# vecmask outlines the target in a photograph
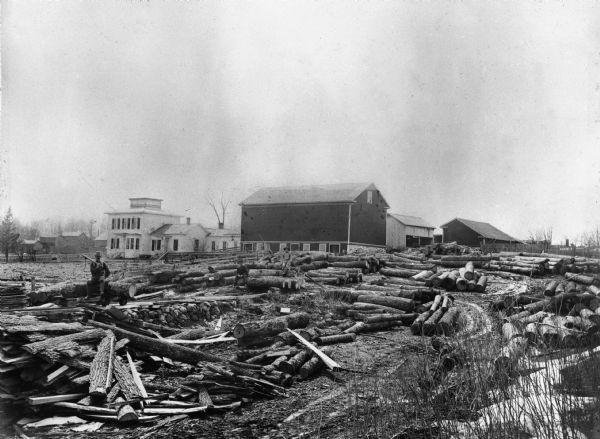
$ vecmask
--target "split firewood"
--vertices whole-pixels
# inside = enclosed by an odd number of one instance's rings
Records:
[[[117,408],[117,420],[120,422],[127,422],[138,421],[139,417],[135,410],[128,404],[124,404]],[[118,402],[124,402],[125,400],[119,396],[115,401]]]

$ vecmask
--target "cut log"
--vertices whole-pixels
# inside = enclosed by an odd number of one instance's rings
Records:
[[[430,315],[428,319],[423,323],[422,330],[424,336],[430,336],[434,335],[436,330],[436,326],[438,322],[444,314],[444,310],[438,309]]]
[[[368,324],[374,323],[385,322],[399,322],[403,325],[408,325],[412,324],[417,317],[417,313],[412,313],[408,314],[378,314],[372,315],[366,318],[364,322]]]
[[[442,301],[441,308],[443,311],[447,311],[452,305],[454,300],[453,296],[446,294],[443,297]]]
[[[405,313],[405,311],[395,308],[383,305],[376,304],[372,303],[360,302],[356,302],[352,305],[352,309],[360,311],[373,310],[383,313],[383,312],[388,313]]]
[[[400,269],[381,268],[379,272],[383,275],[386,276],[404,278],[409,278],[418,274],[422,271],[418,270]]]
[[[299,370],[299,374],[301,379],[305,379],[313,375],[325,366],[324,362],[317,356],[315,355],[302,365]],[[327,347],[322,350],[325,355],[331,356],[333,350]]]
[[[130,422],[137,421],[139,417],[133,408],[128,404],[124,404],[117,408],[117,418],[118,422]],[[124,402],[125,400],[119,397],[114,400],[117,402]]]
[[[587,291],[590,293],[595,295],[596,296],[600,296],[600,289],[598,286],[594,285],[591,285],[587,287]]]
[[[432,272],[434,271],[424,270],[417,273],[417,274],[412,276],[412,279],[419,281],[424,281],[436,273]]]
[[[570,273],[565,273],[565,278],[568,280],[589,286],[589,285],[600,286],[600,281],[596,278],[592,276],[588,276],[580,274]]]
[[[458,277],[456,280],[456,289],[459,291],[466,291],[468,287],[468,280],[463,277]]]
[[[78,343],[86,343],[95,342],[101,339],[105,336],[105,332],[101,329],[94,329],[86,331],[50,338],[40,341],[23,345],[22,349],[29,353],[43,358],[51,362],[59,362],[64,355],[78,348]]]
[[[310,359],[311,355],[310,351],[306,350],[302,350],[287,360],[281,361],[279,365],[279,370],[286,373],[292,375],[306,362]]]
[[[438,310],[438,309],[442,303],[442,299],[443,300],[441,295],[436,295],[430,308],[429,309],[434,312]]]
[[[123,394],[127,400],[132,400],[140,398],[144,398],[132,375],[129,366],[123,363],[119,357],[114,357],[114,368],[113,368],[115,379],[116,377],[120,389]]]
[[[342,334],[326,336],[322,336],[316,337],[314,341],[320,346],[336,344],[343,343],[350,343],[356,340],[356,333],[345,333],[347,334]]]
[[[511,339],[505,347],[501,351],[494,361],[495,366],[497,370],[503,370],[512,369],[518,360],[526,351],[528,347],[528,342],[526,338],[522,337],[516,337]]]
[[[522,336],[521,331],[513,324],[509,322],[502,324],[501,331],[503,335],[503,336],[506,341],[509,341],[514,338],[520,336]]]
[[[436,334],[441,335],[449,336],[453,335],[456,331],[455,329],[457,324],[460,313],[460,309],[456,307],[451,308],[446,312],[443,315],[439,320],[436,325]]]
[[[102,340],[98,346],[96,354],[90,368],[89,379],[89,394],[96,397],[106,397],[108,389],[111,387],[112,383],[113,362],[115,353],[115,334],[111,331],[107,331],[106,337]]]
[[[546,345],[554,347],[559,343],[559,336],[558,329],[556,321],[554,317],[547,317],[543,319],[541,326],[539,326],[538,331],[542,340]]]
[[[415,302],[409,299],[398,297],[393,297],[385,296],[381,297],[368,295],[360,295],[357,301],[359,302],[372,303],[398,309],[409,312],[413,311],[415,306]]]
[[[423,335],[423,325],[429,318],[434,312],[434,311],[429,310],[419,315],[412,324],[411,327],[411,332],[415,335]]]
[[[554,296],[556,291],[556,289],[559,283],[557,280],[552,280],[554,281],[550,281],[546,286],[544,290],[544,295],[547,296]]]
[[[313,345],[297,333],[292,330],[288,328],[287,331],[288,331],[295,335],[298,340],[320,358],[325,364],[329,369],[339,369],[341,368],[339,364],[330,358],[319,349]]]
[[[475,276],[474,270],[474,266],[472,261],[468,261],[465,265],[465,271],[463,277],[469,281],[474,280]]]
[[[131,346],[144,352],[163,357],[167,357],[184,363],[196,365],[199,361],[220,362],[225,361],[212,354],[181,346],[159,339],[155,339],[116,327],[93,321],[88,321],[87,324],[100,328],[113,331],[118,338],[128,338]]]
[[[288,315],[274,318],[264,321],[260,321],[244,323],[238,323],[233,330],[233,336],[238,339],[258,337],[263,337],[271,335],[276,335],[284,331],[288,328],[293,329],[306,327],[309,322],[309,316],[305,313],[294,313]]]

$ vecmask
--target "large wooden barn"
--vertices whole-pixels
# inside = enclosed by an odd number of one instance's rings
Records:
[[[500,230],[488,223],[458,218],[456,218],[440,226],[443,231],[443,242],[451,242],[455,241],[459,244],[474,247],[478,247],[482,245],[519,243],[520,241]]]
[[[350,183],[291,187],[274,187],[262,188],[250,196],[241,203],[241,234],[242,248],[246,251],[279,250],[287,246],[290,250],[317,251],[326,251],[336,253],[344,253],[359,247],[386,247],[386,213],[389,205],[373,183]]]

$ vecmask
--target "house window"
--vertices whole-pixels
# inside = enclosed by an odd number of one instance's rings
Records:
[[[116,238],[116,243],[115,248],[118,249],[120,248],[120,239],[118,238]]]
[[[174,251],[178,251],[178,239],[174,239],[173,242],[173,249]]]
[[[140,229],[140,226],[141,218],[137,218],[137,227],[135,228]]]
[[[151,243],[151,251],[155,251],[156,240],[152,240]]]
[[[135,241],[136,241],[135,244],[135,249],[138,250],[139,250],[139,238],[136,238]]]
[[[223,241],[222,244],[222,248],[223,250],[227,249],[227,241]]]
[[[367,202],[368,204],[372,204],[373,202],[373,191],[367,191]]]
[[[327,244],[325,243],[320,243],[319,246],[319,251],[322,252],[326,252],[327,250]]]
[[[194,251],[199,251],[200,243],[199,239],[194,239]]]
[[[131,227],[131,218],[127,218],[127,229],[130,229]]]
[[[161,240],[159,239],[153,239],[151,245],[152,251],[159,250],[161,249]]]
[[[214,251],[216,250],[216,243],[215,241],[211,241],[211,250]]]
[[[113,249],[114,249],[114,238],[111,238],[110,248]],[[114,218],[113,221],[114,223]]]
[[[117,227],[115,228],[120,229],[120,218],[115,219],[117,220]]]
[[[111,228],[114,229],[115,229],[115,224],[116,226],[115,222],[116,224],[115,218],[112,218],[111,224]]]
[[[303,244],[303,251],[307,252],[310,251],[310,244],[305,244],[307,243]]]

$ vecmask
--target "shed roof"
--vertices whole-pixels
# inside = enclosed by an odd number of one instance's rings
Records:
[[[222,236],[232,236],[241,235],[241,234],[240,230],[230,229],[207,228],[206,228],[205,229],[210,235],[211,236],[215,237]]]
[[[202,229],[206,234],[206,229],[202,225],[198,223],[191,224],[165,224],[160,227],[151,233],[151,235],[184,235],[188,234],[192,230],[198,228]]]
[[[270,187],[261,188],[243,201],[240,205],[264,205],[287,204],[340,203],[345,203],[354,202],[357,197],[364,191],[368,189],[377,190],[373,183],[342,183],[340,184],[310,185],[302,186]]]
[[[63,237],[79,237],[82,235],[87,236],[84,232],[78,231],[76,232],[64,232],[60,235]]]
[[[408,226],[412,226],[425,228],[430,229],[435,229],[435,227],[426,222],[423,218],[414,216],[404,215],[392,213],[387,215],[394,218],[404,225]]]
[[[496,240],[503,241],[508,241],[519,242],[521,241],[503,232],[492,225],[488,223],[482,222],[459,218],[456,218],[440,226],[442,228],[446,227],[451,222],[455,220],[460,222],[469,228],[474,231],[483,238]]]

